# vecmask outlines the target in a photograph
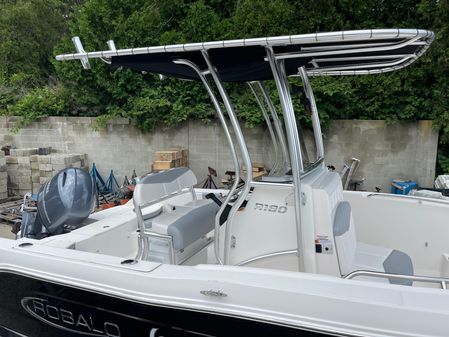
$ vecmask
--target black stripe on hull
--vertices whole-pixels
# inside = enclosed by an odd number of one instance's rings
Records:
[[[235,317],[225,316],[209,313],[157,306],[146,305],[74,288],[10,273],[0,273],[0,337],[15,337],[23,335],[31,337],[79,337],[83,336],[112,337],[151,337],[240,336],[244,337],[253,336],[281,337],[300,336],[308,337],[329,336],[325,334]]]
[[[1,326],[0,327],[0,337],[28,337],[23,335],[22,335],[5,327]]]

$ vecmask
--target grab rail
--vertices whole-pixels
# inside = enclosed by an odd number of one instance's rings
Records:
[[[409,199],[434,203],[444,204],[449,206],[449,200],[447,201],[446,201],[439,199],[428,198],[424,197],[407,195],[396,194],[380,193],[369,193],[367,196],[368,198],[377,196],[386,197],[400,198]]]
[[[447,289],[447,284],[449,281],[449,279],[445,278],[425,276],[406,275],[400,274],[394,274],[381,272],[361,270],[351,272],[343,277],[345,279],[352,279],[356,277],[363,276],[375,277],[386,278],[391,278],[410,281],[416,281],[428,283],[435,283],[440,284],[441,288],[445,290]]]
[[[261,255],[251,258],[245,260],[237,264],[237,266],[241,266],[254,262],[267,258],[294,254],[298,254],[298,250],[296,249],[292,250],[288,250],[270,253],[265,254]]]

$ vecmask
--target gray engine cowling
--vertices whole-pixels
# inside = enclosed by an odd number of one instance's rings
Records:
[[[94,208],[95,204],[96,187],[90,175],[84,170],[77,168],[68,168],[61,171],[43,186],[38,194],[37,211],[35,226],[43,226],[50,235],[61,234],[64,229],[64,225],[77,225],[81,223],[90,215]]]

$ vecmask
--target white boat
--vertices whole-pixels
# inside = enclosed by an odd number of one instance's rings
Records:
[[[122,67],[190,80],[202,81],[222,122],[236,173],[235,182],[229,190],[205,190],[194,188],[198,180],[189,168],[178,168],[141,177],[136,187],[133,202],[89,215],[88,224],[65,233],[62,226],[80,213],[72,212],[84,205],[91,206],[89,182],[81,183],[83,173],[76,169],[67,169],[51,180],[39,194],[39,226],[22,224],[22,236],[17,240],[0,239],[0,336],[166,336],[365,336],[376,337],[449,336],[449,294],[446,289],[449,275],[449,203],[444,200],[378,193],[344,191],[339,175],[326,169],[320,122],[308,76],[369,75],[397,70],[409,65],[427,50],[435,35],[430,31],[413,29],[381,29],[273,37],[125,49],[116,49],[112,41],[106,51],[85,52],[78,38],[74,38],[77,53],[56,56],[58,60],[81,60],[85,69],[90,67],[89,59],[99,58],[115,67]],[[222,82],[248,82],[264,114],[273,144],[274,161],[269,175],[254,180],[251,168],[241,176],[241,167],[252,168],[252,161],[233,106]],[[296,119],[288,80],[295,77],[302,81],[303,100],[312,120],[315,143],[307,147],[301,140],[301,131]],[[274,81],[279,97],[270,97],[265,81]],[[85,190],[72,195],[65,187],[71,185]],[[280,101],[282,115],[273,101]]]

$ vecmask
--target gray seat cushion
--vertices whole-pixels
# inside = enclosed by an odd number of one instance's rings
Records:
[[[384,269],[386,273],[407,275],[414,276],[413,264],[410,256],[403,252],[397,250],[393,250],[383,263]],[[413,282],[409,280],[405,280],[390,278],[389,281],[393,284],[406,285],[411,286]]]
[[[334,217],[333,228],[333,232],[336,245],[336,250],[340,268],[345,268],[344,270],[340,269],[342,274],[347,274],[352,271],[359,270],[369,270],[394,274],[408,275],[412,276],[414,273],[412,260],[409,255],[401,251],[368,244],[360,242],[356,242],[355,230],[351,224],[351,206],[349,202],[345,201],[340,201],[337,206]],[[413,281],[389,278],[389,282],[393,284],[406,285],[412,285]],[[355,254],[355,259],[351,260],[353,254]]]
[[[167,228],[167,234],[173,237],[173,246],[175,250],[183,249],[215,228],[215,216],[219,208],[215,202],[207,199],[202,199],[200,200],[195,200],[181,207],[182,216],[179,217],[169,224]]]
[[[179,167],[181,168],[175,168],[165,171],[149,174],[143,178],[138,182],[141,184],[155,184],[170,183],[180,178],[191,171],[189,168],[183,167]]]
[[[338,203],[335,213],[334,218],[333,228],[334,234],[335,237],[340,236],[344,234],[349,231],[350,227],[351,217],[351,207],[348,201],[342,201]]]

